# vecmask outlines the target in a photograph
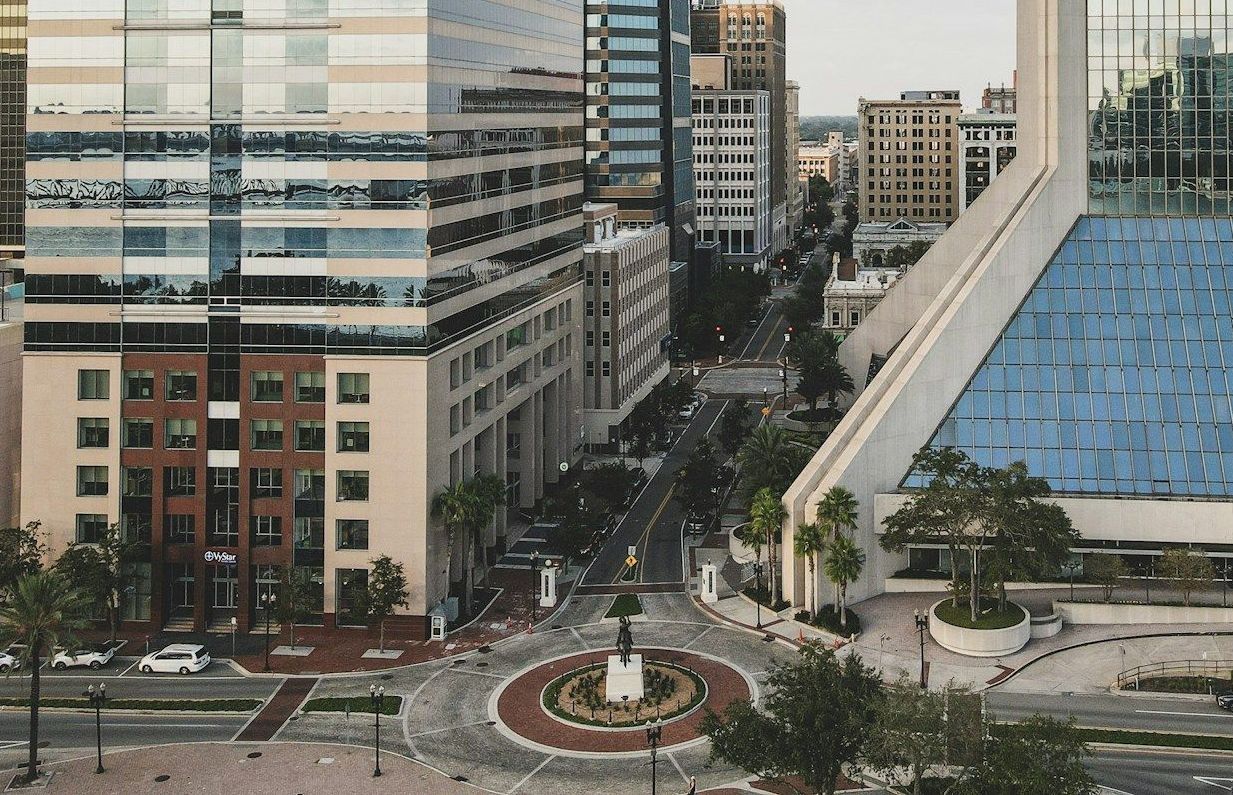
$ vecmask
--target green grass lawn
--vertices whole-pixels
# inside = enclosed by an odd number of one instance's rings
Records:
[[[965,628],[986,630],[1007,628],[1019,624],[1025,617],[1024,611],[1016,605],[1008,602],[1006,612],[998,612],[996,599],[982,599],[980,605],[981,615],[975,623],[970,620],[970,610],[968,600],[964,597],[956,610],[949,599],[938,605],[936,612],[938,618],[949,624]]]
[[[605,615],[605,618],[612,618],[627,617],[637,615],[641,615],[643,612],[639,599],[635,594],[619,594]]]
[[[351,713],[365,713],[372,714],[374,710],[370,696],[365,695],[350,697],[331,697],[310,699],[303,707],[303,712],[344,712],[349,704]],[[384,699],[382,709],[382,715],[397,715],[401,708],[402,697],[387,694]]]

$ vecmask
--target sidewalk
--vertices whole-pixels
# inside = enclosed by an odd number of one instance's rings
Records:
[[[53,775],[46,792],[54,794],[129,795],[133,793],[163,793],[179,795],[190,793],[220,794],[242,791],[247,795],[284,795],[299,793],[326,793],[430,792],[436,795],[471,795],[481,790],[455,781],[423,765],[392,753],[381,754],[382,777],[373,778],[373,749],[336,745],[268,743],[257,744],[225,743],[194,743],[106,753],[104,757],[105,774],[95,774],[95,757],[44,766]]]

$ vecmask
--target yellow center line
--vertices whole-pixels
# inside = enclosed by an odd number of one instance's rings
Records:
[[[772,332],[757,354],[757,361],[761,361],[766,350],[774,339],[776,338],[779,324],[779,320],[777,318],[774,323]],[[770,311],[775,312],[776,310],[772,308]]]
[[[652,528],[654,527],[671,499],[676,487],[674,482],[668,490],[643,532],[634,546],[636,550],[639,550],[637,556],[642,554],[642,548],[646,541]],[[631,568],[626,565],[621,568],[612,584],[618,584],[622,576]],[[641,564],[642,560],[639,556],[639,561]]]

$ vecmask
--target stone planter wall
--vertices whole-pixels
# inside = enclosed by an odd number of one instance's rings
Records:
[[[1134,604],[1066,602],[1054,600],[1053,609],[1069,624],[1178,624],[1233,623],[1233,607],[1226,608],[1217,606],[1183,606]]]
[[[986,630],[964,628],[946,623],[936,615],[936,607],[947,600],[941,600],[932,606],[929,624],[930,635],[941,646],[950,651],[967,656],[980,657],[998,657],[1008,655],[1018,651],[1026,645],[1032,636],[1030,614],[1024,608],[1024,619],[1018,624],[1012,627]]]

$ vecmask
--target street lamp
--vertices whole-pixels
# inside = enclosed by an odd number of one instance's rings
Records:
[[[373,777],[380,777],[382,773],[380,766],[380,717],[382,712],[385,688],[374,684],[370,686],[370,702],[374,710],[375,716],[375,764]]]
[[[101,709],[106,700],[105,689],[105,683],[100,683],[97,688],[92,683],[84,694],[87,698],[90,705],[94,707],[96,714],[96,728],[97,762],[95,773],[100,774],[105,772],[102,760],[101,731]]]
[[[531,580],[532,589],[531,592],[531,622],[532,626],[536,623],[537,615],[537,601],[536,596],[538,572],[538,562],[539,556],[538,549],[532,552],[530,560]]]
[[[919,609],[914,611],[915,623],[919,635],[920,649],[920,687],[923,689],[927,687],[925,661],[925,631],[928,627],[928,613],[923,613]]]
[[[272,591],[268,590],[262,594],[259,600],[265,614],[265,651],[263,672],[267,673],[271,672],[270,661],[270,639],[271,615],[276,604],[276,594]]]
[[[761,604],[761,579],[763,571],[763,563],[759,560],[754,561],[754,569],[756,581],[755,597],[756,609],[756,628],[761,631],[762,627],[760,612]]]
[[[787,366],[785,360],[785,365],[779,369],[779,374],[782,380],[783,392],[783,405],[784,411],[787,411],[787,395],[788,391],[787,376]]]
[[[1082,566],[1082,562],[1074,561],[1073,560],[1063,564],[1063,568],[1067,568],[1069,575],[1070,597],[1070,601],[1074,603],[1074,576],[1076,571]]]
[[[648,743],[650,747],[651,755],[652,786],[651,794],[656,795],[657,789],[657,749],[660,743],[662,732],[662,725],[659,718],[647,721],[646,734]]]
[[[233,660],[236,655],[236,634],[238,626],[238,620],[236,616],[232,616],[230,620],[231,640],[231,649],[232,653],[231,656]]]

